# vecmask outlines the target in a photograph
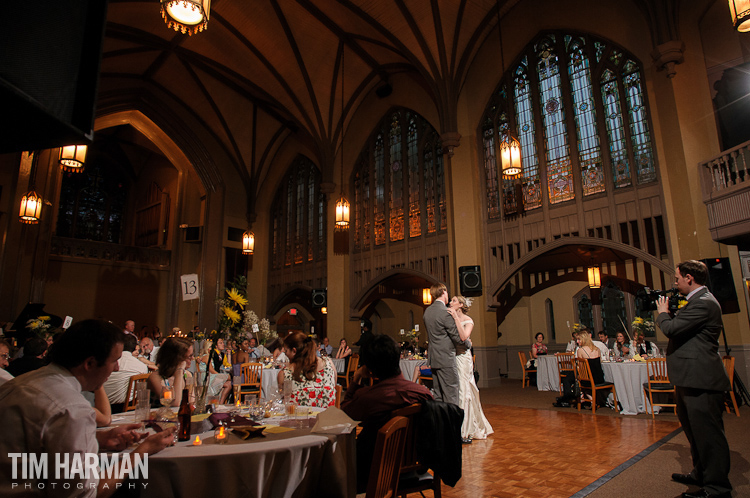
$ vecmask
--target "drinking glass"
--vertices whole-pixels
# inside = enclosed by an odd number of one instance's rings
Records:
[[[138,395],[137,399],[135,412],[134,417],[135,423],[141,423],[141,430],[145,430],[145,421],[149,420],[150,416],[150,389],[145,389],[141,391],[138,391]]]
[[[284,404],[285,412],[284,412],[286,420],[294,421],[296,417],[297,403],[293,401],[289,401]]]
[[[242,376],[234,376],[233,379],[234,401],[235,405],[240,404],[241,400],[241,390]]]
[[[257,398],[256,394],[246,394],[244,397],[244,407],[248,414],[249,415],[252,409],[257,403]]]

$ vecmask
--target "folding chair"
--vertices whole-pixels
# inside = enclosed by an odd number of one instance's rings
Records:
[[[365,498],[391,498],[396,497],[403,453],[407,433],[408,419],[404,417],[394,417],[378,431]]]
[[[643,384],[644,394],[644,398],[648,398],[651,408],[652,419],[655,419],[653,406],[660,406],[673,407],[676,413],[676,403],[655,403],[653,400],[653,393],[671,393],[674,397],[675,387],[669,380],[667,369],[666,358],[654,358],[646,360],[648,375],[648,381]]]

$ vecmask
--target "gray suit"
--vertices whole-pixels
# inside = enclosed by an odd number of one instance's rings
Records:
[[[446,305],[441,300],[435,300],[424,312],[424,320],[429,342],[428,349],[429,361],[433,376],[433,389],[436,400],[442,401],[459,405],[459,383],[455,358],[456,344],[464,344],[470,347],[470,341],[461,341],[453,318],[447,311]]]
[[[697,291],[689,300],[687,304],[672,317],[667,313],[660,313],[656,321],[662,331],[669,339],[667,354],[668,375],[676,390],[677,415],[690,444],[693,466],[692,476],[703,482],[703,488],[711,494],[727,493],[732,489],[728,477],[730,462],[729,447],[724,433],[722,417],[724,409],[724,392],[730,389],[729,380],[718,352],[718,338],[722,328],[722,315],[720,305],[706,287]]]

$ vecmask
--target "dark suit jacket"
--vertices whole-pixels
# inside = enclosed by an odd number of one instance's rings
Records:
[[[730,389],[729,380],[718,352],[719,345],[718,340],[722,325],[722,315],[720,305],[707,288],[703,288],[691,297],[686,305],[677,311],[673,318],[667,313],[660,313],[656,321],[662,331],[669,339],[667,354],[668,374],[671,382],[676,386],[717,391],[726,391]]]
[[[468,349],[471,345],[469,341],[461,341],[454,319],[447,311],[446,305],[441,300],[435,300],[424,312],[424,320],[429,342],[428,349],[429,360],[431,368],[446,368],[455,367],[455,345],[465,343]]]

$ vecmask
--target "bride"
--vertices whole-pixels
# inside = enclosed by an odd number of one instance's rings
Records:
[[[471,351],[459,344],[456,348],[456,362],[459,380],[459,392],[460,406],[464,411],[464,418],[461,430],[461,437],[468,440],[475,439],[484,439],[494,431],[483,413],[479,397],[479,392],[475,382],[473,370],[473,360]],[[471,302],[462,296],[454,296],[450,301],[448,312],[454,318],[461,340],[469,339],[474,326],[474,321],[467,315]]]

